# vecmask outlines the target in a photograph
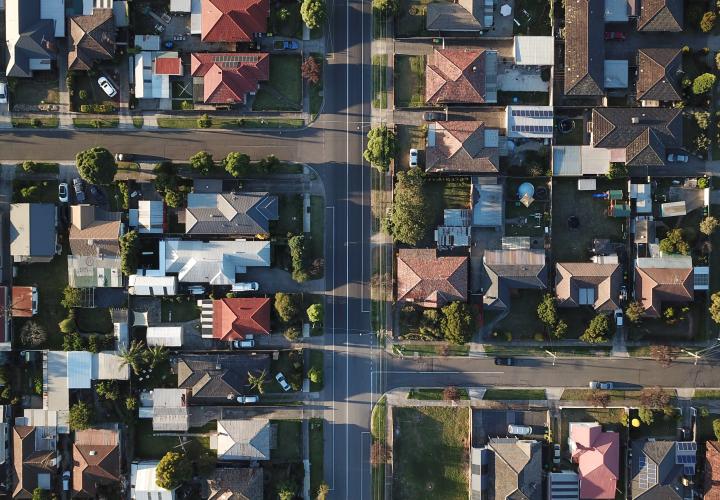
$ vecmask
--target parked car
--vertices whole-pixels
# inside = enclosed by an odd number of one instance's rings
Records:
[[[609,32],[605,31],[604,36],[605,40],[612,40],[621,41],[625,40],[626,37],[624,33],[615,31]]]
[[[68,184],[63,182],[58,185],[58,195],[59,201],[63,203],[67,203],[69,200],[69,195]]]
[[[431,111],[423,113],[423,120],[426,121],[430,122],[437,121],[445,121],[446,117],[445,113],[437,112],[429,112]]]
[[[117,93],[117,91],[107,78],[104,76],[102,76],[97,79],[98,84],[106,94],[109,97],[114,97]]]
[[[255,395],[246,395],[248,396],[242,395],[244,396],[238,396],[237,398],[237,402],[241,404],[255,404],[259,402],[259,396]]]
[[[615,383],[611,382],[591,381],[589,384],[589,388],[592,389],[611,390],[614,388],[614,384]]]
[[[510,357],[495,357],[494,360],[495,365],[512,366],[514,363],[514,359]]]
[[[291,387],[285,378],[282,372],[280,372],[276,374],[275,378],[281,387],[285,392],[290,391]]]
[[[234,349],[246,349],[255,347],[255,341],[251,339],[246,339],[244,340],[236,340],[231,342],[231,348]]]
[[[64,491],[69,491],[70,487],[70,481],[71,475],[70,471],[64,471],[62,475],[63,492]]]
[[[188,287],[188,293],[192,295],[204,295],[206,291],[203,285],[193,285]]]
[[[0,82],[0,103],[4,103],[3,104],[8,102],[7,97],[7,84],[4,82]]]
[[[299,49],[299,43],[295,40],[286,40],[284,41],[283,42],[283,47],[282,45],[283,50],[295,50]]]
[[[620,300],[623,302],[627,301],[628,295],[628,293],[627,286],[623,285],[620,288]]]
[[[242,282],[240,283],[234,283],[232,286],[232,291],[235,292],[256,291],[259,290],[259,284],[256,282]]]
[[[409,154],[409,166],[412,167],[416,167],[418,164],[418,150],[414,148],[411,148]]]
[[[508,424],[508,434],[512,434],[522,436],[526,436],[532,434],[532,428],[526,425],[522,425]]]
[[[76,198],[79,203],[83,203],[85,201],[84,184],[81,178],[74,178],[72,181],[74,190],[76,195]]]
[[[116,153],[115,156],[115,160],[121,162],[127,162],[134,161],[136,157],[136,155],[124,153]]]
[[[689,160],[689,155],[682,153],[671,153],[667,155],[667,161],[673,163],[687,163]]]
[[[553,462],[555,465],[560,464],[561,458],[561,448],[560,444],[555,443],[553,446]]]
[[[620,327],[623,326],[624,319],[624,315],[622,310],[621,309],[617,309],[614,311],[614,315],[616,326]]]

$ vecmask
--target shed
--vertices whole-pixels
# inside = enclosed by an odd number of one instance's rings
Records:
[[[595,178],[582,178],[578,180],[577,187],[578,191],[592,191],[596,190],[596,185],[597,183]]]
[[[164,296],[177,294],[177,278],[174,276],[145,276],[136,274],[129,276],[129,281],[128,292],[130,295],[151,296]]]
[[[604,60],[604,87],[607,89],[624,89],[628,87],[629,77],[628,79],[629,69],[628,60]]]
[[[514,36],[514,56],[516,65],[547,66],[552,66],[554,63],[554,36]]]
[[[652,205],[651,184],[647,183],[639,184],[634,184],[630,183],[630,198],[636,200],[636,211],[639,213],[652,213]]]
[[[639,244],[643,244],[654,243],[656,238],[655,221],[647,219],[636,219],[635,224],[634,243]]]
[[[552,153],[552,160],[553,176],[560,176],[603,175],[608,173],[610,162],[610,151],[602,148],[596,148],[586,145],[573,145],[569,146],[553,146]]]
[[[612,217],[616,217],[620,218],[625,217],[629,217],[631,214],[631,208],[629,204],[625,203],[620,203],[612,205],[610,214]]]
[[[156,469],[159,461],[141,461],[132,463],[131,468],[131,499],[136,500],[175,500],[175,491],[162,488],[157,485],[157,476]]]
[[[71,351],[67,353],[67,378],[68,389],[88,389],[92,387],[92,376],[93,354],[87,351]]]
[[[687,211],[685,201],[679,201],[675,202],[670,202],[661,204],[661,217],[674,217],[686,215]]]
[[[148,346],[154,346],[177,347],[182,346],[183,342],[183,334],[181,326],[163,326],[159,327],[147,327],[146,341]]]

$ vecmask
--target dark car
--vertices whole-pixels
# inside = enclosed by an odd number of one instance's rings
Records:
[[[295,40],[285,40],[287,41],[283,41],[283,47],[281,47],[285,50],[297,50],[299,47],[299,43]]]
[[[614,40],[621,41],[625,40],[626,37],[624,33],[620,32],[616,32],[612,31],[614,32],[605,32],[604,35],[605,40]]]
[[[444,113],[438,112],[427,112],[423,113],[423,120],[426,121],[430,122],[435,121],[444,121],[446,117]]]
[[[495,365],[512,366],[514,363],[514,359],[510,357],[495,357],[494,360]]]
[[[74,178],[72,181],[74,190],[76,195],[76,198],[79,203],[83,203],[85,201],[84,184],[81,178]]]

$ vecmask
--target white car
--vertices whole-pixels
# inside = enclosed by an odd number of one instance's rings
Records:
[[[280,385],[282,389],[286,392],[291,390],[291,387],[285,378],[282,372],[278,372],[280,373],[276,374],[275,378]]]
[[[259,290],[259,284],[256,282],[244,282],[242,283],[234,283],[232,286],[232,291],[235,292],[256,291]]]
[[[238,396],[236,400],[237,400],[238,403],[243,404],[255,404],[259,402],[259,396],[255,395],[250,395],[246,396]]]
[[[3,104],[8,102],[7,97],[7,84],[4,82],[0,82],[0,103],[4,103]]]
[[[107,78],[103,76],[98,78],[98,84],[107,95],[112,98],[117,94],[117,91]]]
[[[411,148],[409,154],[409,166],[412,167],[416,167],[418,164],[418,150],[414,148]]]
[[[62,475],[63,492],[64,491],[69,491],[70,487],[70,481],[71,475],[70,471],[64,471]]]
[[[69,188],[68,184],[63,182],[58,185],[58,195],[59,201],[63,203],[67,203],[69,200]]]
[[[624,315],[622,310],[617,308],[614,312],[614,316],[616,324],[616,326],[620,327],[623,326],[624,319]]]
[[[614,386],[613,382],[608,382],[592,381],[590,382],[589,383],[589,388],[592,389],[609,390],[613,390]]]
[[[255,341],[251,339],[248,339],[244,340],[236,340],[231,342],[231,345],[232,349],[244,349],[253,348],[255,345]]]
[[[672,154],[668,154],[667,159],[668,162],[673,162],[686,163],[689,161],[689,157],[687,154],[681,153],[670,153]]]

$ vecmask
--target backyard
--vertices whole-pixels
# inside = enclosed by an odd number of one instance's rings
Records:
[[[433,0],[400,0],[399,5],[398,13],[395,17],[396,24],[395,31],[398,38],[422,36],[432,36],[432,33],[426,30],[426,16],[427,4],[433,3]]]
[[[425,56],[395,55],[394,76],[394,85],[395,105],[400,108],[407,107],[420,107],[425,106]]]
[[[253,102],[252,107],[254,111],[302,111],[302,90],[301,59],[300,55],[280,55],[272,54],[270,58],[270,76],[269,81],[261,83]]]
[[[515,7],[514,18],[517,22],[513,26],[515,35],[548,36],[552,34],[552,30],[550,20],[550,2],[542,0],[515,0]]]
[[[192,297],[178,297],[176,298],[167,298],[161,299],[161,314],[162,322],[168,322],[179,323],[194,320],[200,318],[200,311]]]
[[[92,333],[107,334],[113,332],[113,325],[110,314],[109,308],[77,308],[75,311],[75,318],[78,329],[81,333]]]
[[[209,436],[187,437],[183,437],[184,443],[181,445],[180,437],[159,434],[155,434],[152,427],[152,419],[135,419],[134,429],[135,431],[135,457],[147,459],[160,459],[169,451],[175,451],[184,452],[189,456],[197,456],[202,452],[215,453],[209,447]]]
[[[582,145],[584,141],[584,122],[583,118],[577,119],[560,118],[562,119],[556,119],[554,145]],[[560,123],[573,123],[572,127],[573,128],[566,132],[561,132],[558,125]]]
[[[468,493],[469,431],[469,412],[467,408],[440,407],[393,408],[394,415],[395,435],[393,450],[393,498],[400,500],[435,499],[441,493],[443,500],[467,499]]]
[[[430,177],[426,177],[423,186],[423,190],[425,201],[426,213],[429,214],[429,218],[425,236],[419,246],[432,246],[434,243],[434,231],[437,226],[443,224],[443,213],[444,209],[470,209],[470,183],[468,178],[449,179],[438,179]]]

